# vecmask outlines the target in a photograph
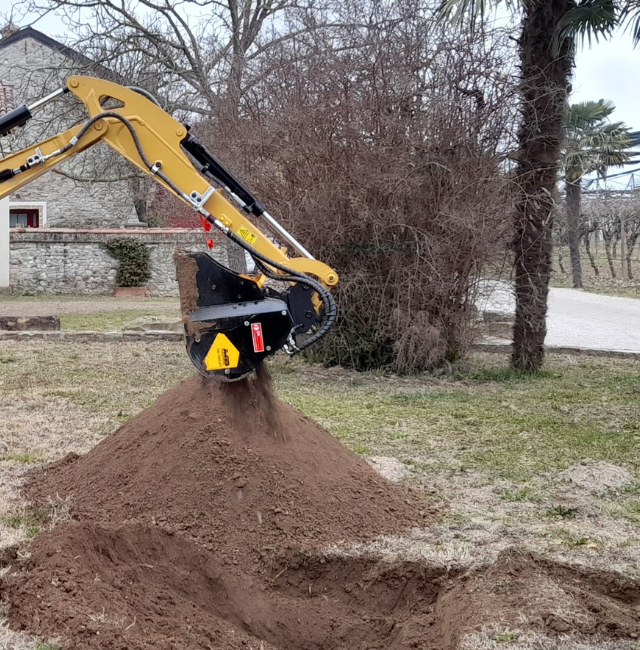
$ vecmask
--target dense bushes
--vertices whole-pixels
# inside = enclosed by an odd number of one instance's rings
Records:
[[[504,253],[509,224],[508,179],[503,165],[516,112],[508,50],[499,37],[484,39],[482,47],[460,36],[453,39],[433,28],[429,18],[413,16],[382,33],[378,31],[351,35],[360,42],[340,53],[323,47],[299,47],[296,59],[284,46],[248,99],[244,118],[197,126],[197,134],[232,168],[239,172],[291,231],[320,259],[335,267],[342,278],[337,294],[341,314],[333,335],[313,349],[315,359],[361,369],[383,366],[403,373],[429,369],[464,354],[470,341],[475,317],[474,290],[484,264]]]
[[[119,264],[116,276],[116,284],[120,287],[135,287],[144,285],[150,279],[150,262],[149,251],[145,244],[136,239],[135,238],[114,238],[102,244],[103,248],[114,258],[118,260]]]

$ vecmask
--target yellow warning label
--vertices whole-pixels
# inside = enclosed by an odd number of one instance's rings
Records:
[[[237,234],[252,245],[256,243],[259,237],[249,229],[244,226],[240,226],[237,231]]]
[[[239,351],[231,342],[226,335],[218,332],[204,360],[206,370],[219,370],[236,368],[239,364]]]

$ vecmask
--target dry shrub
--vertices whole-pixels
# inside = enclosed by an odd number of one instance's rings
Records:
[[[433,17],[413,5],[396,7],[384,26],[347,29],[329,44],[311,36],[285,43],[255,75],[237,120],[215,120],[194,130],[230,168],[238,170],[271,210],[320,259],[335,267],[342,279],[337,294],[341,314],[333,335],[313,349],[316,360],[361,369],[384,367],[403,372],[428,370],[465,353],[472,336],[475,285],[484,264],[504,252],[510,209],[503,164],[516,112],[509,49],[500,33],[453,37],[434,26]]]

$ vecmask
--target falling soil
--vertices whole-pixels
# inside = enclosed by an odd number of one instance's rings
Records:
[[[174,254],[174,262],[176,266],[176,276],[180,290],[179,290],[181,311],[183,318],[197,309],[199,295],[197,285],[197,280],[198,265],[195,259],[191,257],[183,250],[177,249]]]
[[[454,650],[465,633],[489,622],[533,627],[549,635],[572,633],[622,638],[640,635],[639,586],[608,575],[584,572],[515,552],[504,553],[493,566],[465,573],[407,562],[392,564],[369,557],[350,557],[325,552],[330,545],[365,540],[427,524],[410,491],[389,483],[319,426],[273,396],[266,376],[254,381],[220,386],[194,377],[161,396],[156,403],[82,457],[70,456],[33,477],[25,495],[37,503],[53,495],[72,498],[72,519],[35,538],[27,560],[15,563],[2,588],[2,598],[8,600],[10,626],[47,638],[60,637],[65,648],[137,649],[390,650],[421,649]]]

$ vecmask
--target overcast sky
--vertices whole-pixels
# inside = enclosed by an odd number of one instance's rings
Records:
[[[591,48],[585,47],[577,55],[571,102],[594,100],[602,98],[611,100],[617,106],[611,120],[624,122],[634,130],[640,130],[640,74],[640,45],[634,49],[629,34],[620,32],[614,35],[611,40],[594,43]]]
[[[612,115],[613,119],[623,121],[634,130],[640,130],[640,77],[637,73],[640,68],[640,46],[634,49],[629,34],[620,30],[611,40],[594,43],[591,48],[587,46],[582,48],[577,55],[573,89],[572,102],[591,100],[597,100],[601,98],[612,100],[616,106],[616,112]],[[35,27],[54,37],[69,34],[58,17],[50,15],[37,22]]]
[[[609,41],[594,42],[590,48],[587,44],[579,50],[577,54],[571,102],[604,99],[612,100],[616,107],[611,120],[624,122],[633,130],[640,130],[640,77],[637,73],[640,69],[640,46],[634,48],[629,34],[619,30]],[[60,20],[52,14],[37,22],[35,27],[54,37],[70,35]],[[625,177],[618,182],[628,182]]]

